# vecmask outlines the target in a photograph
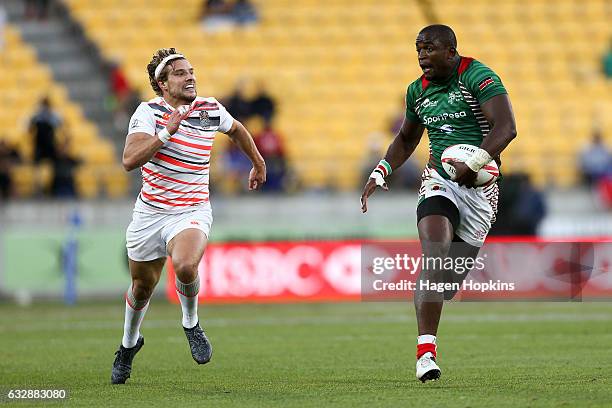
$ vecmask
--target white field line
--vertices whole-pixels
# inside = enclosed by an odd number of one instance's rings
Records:
[[[356,316],[310,316],[288,317],[262,317],[208,318],[202,317],[202,326],[207,327],[284,326],[291,326],[308,325],[312,326],[325,325],[356,325],[366,323],[370,324],[413,323],[416,319],[411,315],[379,316]],[[454,315],[450,314],[442,317],[442,321],[461,324],[515,322],[539,323],[546,322],[580,322],[593,321],[612,322],[612,314],[602,313],[591,314],[569,313],[512,314],[479,314],[475,313],[471,315]],[[25,324],[4,325],[0,326],[0,333],[49,331],[90,330],[100,330],[119,329],[124,326],[121,318],[110,320],[88,322],[78,321],[65,321],[57,322],[49,321]],[[145,319],[142,329],[167,329],[180,327],[180,318],[174,319]]]

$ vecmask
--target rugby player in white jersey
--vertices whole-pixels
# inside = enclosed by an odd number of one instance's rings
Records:
[[[194,360],[199,364],[206,364],[212,356],[212,347],[200,325],[197,312],[199,285],[198,267],[208,241],[212,218],[208,187],[211,150],[216,132],[226,133],[253,163],[248,182],[250,191],[257,189],[266,181],[266,166],[249,133],[241,123],[233,118],[215,98],[197,97],[195,71],[186,58],[173,48],[157,50],[147,68],[151,85],[158,97],[140,104],[130,121],[123,157],[123,164],[127,172],[141,167],[143,183],[126,236],[130,272],[132,280],[125,296],[126,304],[123,339],[115,355],[111,377],[112,384],[123,384],[130,376],[133,358],[145,342],[139,330],[154,289],[159,280],[167,255],[171,257],[176,277],[176,289],[182,309],[182,323]]]

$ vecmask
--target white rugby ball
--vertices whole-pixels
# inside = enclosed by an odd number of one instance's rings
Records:
[[[455,168],[449,163],[450,161],[459,162],[465,162],[479,147],[467,144],[457,144],[448,147],[443,152],[441,158],[443,168],[453,181],[456,174]],[[492,160],[480,169],[475,182],[475,186],[483,186],[492,184],[499,177],[499,169],[497,163],[493,160]]]

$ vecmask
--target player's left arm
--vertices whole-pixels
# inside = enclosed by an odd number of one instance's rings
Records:
[[[516,126],[513,112],[509,97],[504,93],[492,97],[481,105],[481,109],[491,129],[488,135],[484,139],[480,147],[488,153],[491,158],[499,157],[500,154],[517,135]],[[465,163],[459,162],[455,162],[455,167],[457,170],[455,181],[460,185],[465,185],[472,188],[477,173],[471,170]]]
[[[264,160],[257,148],[251,135],[241,122],[234,119],[230,128],[226,133],[232,142],[237,145],[244,154],[251,160],[253,167],[249,175],[249,189],[252,190],[260,188],[266,180],[266,165]]]
[[[483,142],[480,147],[488,152],[490,156],[494,158],[500,155],[501,153],[517,135],[515,120],[510,100],[507,94],[501,94],[493,97],[481,105],[481,109],[486,119],[490,125],[491,130]]]

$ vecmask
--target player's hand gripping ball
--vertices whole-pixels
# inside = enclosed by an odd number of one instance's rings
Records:
[[[443,167],[445,171],[451,178],[451,180],[455,180],[456,171],[455,167],[450,162],[465,162],[479,147],[467,144],[456,144],[445,149],[441,157]],[[480,169],[473,186],[480,187],[492,184],[499,177],[499,171],[497,163],[493,160],[492,160]]]

